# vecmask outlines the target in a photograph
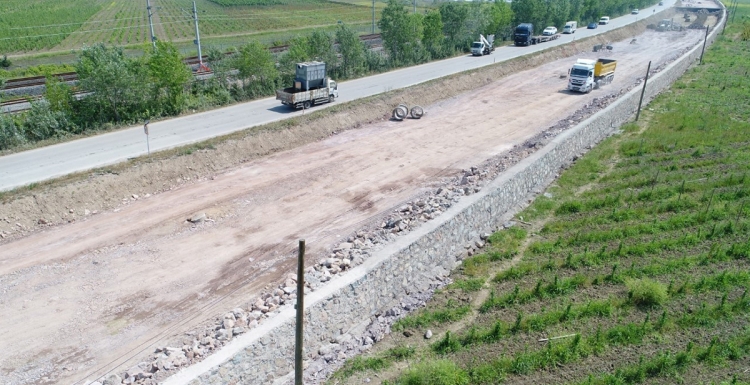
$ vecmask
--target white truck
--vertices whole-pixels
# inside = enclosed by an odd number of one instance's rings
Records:
[[[563,29],[563,33],[566,34],[574,34],[577,28],[577,22],[575,21],[570,21],[566,23]]]
[[[306,109],[315,104],[333,102],[338,96],[337,83],[326,76],[326,65],[322,62],[306,62],[296,64],[296,75],[294,81],[294,86],[276,91],[276,99],[281,101],[282,104],[297,109],[302,108]]]
[[[589,59],[580,59],[573,65],[569,75],[568,90],[577,92],[588,93],[602,85],[612,83],[616,67],[616,60],[612,59],[605,59],[601,58],[597,60]]]
[[[480,41],[473,42],[471,46],[471,52],[473,56],[479,56],[488,55],[493,52],[495,48],[493,47],[494,39],[494,35],[488,35],[486,39],[481,33],[480,35]]]

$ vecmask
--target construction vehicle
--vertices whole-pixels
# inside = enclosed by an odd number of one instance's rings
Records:
[[[326,63],[314,61],[312,62],[297,63],[294,81],[294,86],[276,91],[276,99],[281,101],[281,103],[296,109],[302,108],[307,109],[314,105],[329,102],[333,102],[338,96],[337,83],[326,76]]]
[[[529,23],[523,23],[518,25],[514,32],[514,42],[516,46],[524,46],[533,45],[557,39],[562,35],[556,33],[552,35],[545,35],[533,36],[533,24]]]
[[[488,35],[486,39],[481,33],[479,42],[473,42],[471,46],[471,52],[473,56],[479,56],[488,55],[492,53],[495,49],[493,45],[494,41],[494,35]]]
[[[616,60],[601,58],[597,60],[587,59],[579,59],[573,66],[569,74],[568,90],[577,92],[588,93],[592,90],[598,88],[602,85],[612,83],[616,67]]]

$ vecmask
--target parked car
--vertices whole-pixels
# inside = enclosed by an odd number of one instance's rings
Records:
[[[664,5],[663,1],[661,1],[657,4],[660,6],[663,6]]]
[[[594,22],[593,22],[589,24],[588,24],[587,28],[590,29],[596,29],[598,26],[598,24]]]
[[[633,9],[631,12],[631,14],[639,14],[639,9]]]
[[[599,23],[600,25],[604,25],[609,24],[610,20],[610,17],[606,16],[604,16],[600,18]]]
[[[543,30],[542,35],[547,36],[551,36],[556,34],[557,32],[557,28],[553,26],[548,26]]]

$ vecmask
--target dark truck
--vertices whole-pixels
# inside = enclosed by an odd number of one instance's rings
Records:
[[[529,23],[522,23],[517,26],[514,32],[514,42],[516,46],[525,46],[532,45],[558,39],[561,35],[556,33],[551,35],[544,35],[534,36],[533,24]]]

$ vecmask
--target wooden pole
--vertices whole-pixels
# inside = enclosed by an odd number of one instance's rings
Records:
[[[303,334],[304,312],[304,264],[305,240],[299,240],[298,253],[297,286],[297,301],[295,306],[296,310],[295,354],[295,385],[303,385],[303,370],[302,366],[303,354]]]
[[[644,96],[647,83],[649,77],[651,62],[650,60],[648,66],[643,86],[642,91],[639,102],[636,118],[635,120],[638,122],[641,109]]]
[[[700,58],[700,63],[698,64],[702,64],[703,60],[704,53],[705,51],[705,47],[707,42],[707,38],[709,31],[709,27],[707,24],[706,29],[706,31],[704,39],[704,43],[702,48],[702,52]]]

